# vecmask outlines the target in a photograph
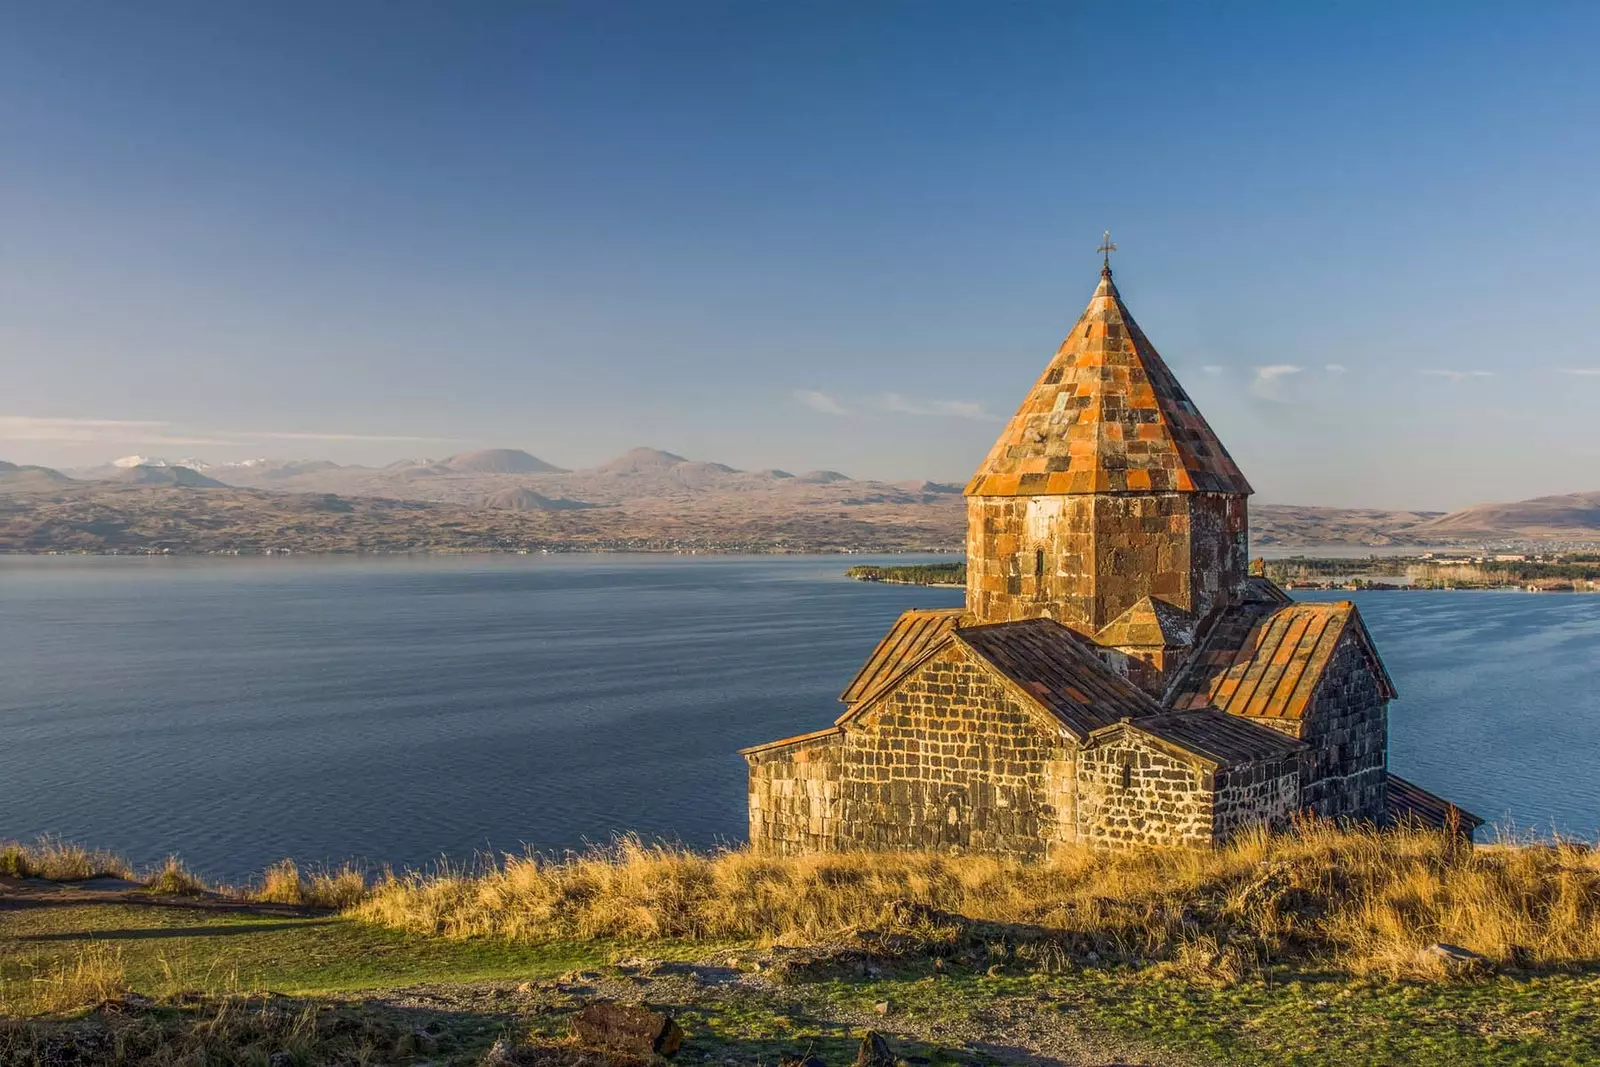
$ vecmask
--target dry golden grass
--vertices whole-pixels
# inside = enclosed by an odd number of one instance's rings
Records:
[[[1577,844],[1465,846],[1444,834],[1415,831],[1381,833],[1308,823],[1285,835],[1250,834],[1219,851],[1155,850],[1111,853],[1068,849],[1047,863],[1025,864],[993,857],[903,853],[840,853],[794,857],[766,857],[743,850],[701,854],[626,840],[611,849],[560,861],[513,855],[474,872],[446,871],[386,878],[350,913],[376,923],[421,933],[534,941],[575,938],[673,938],[816,942],[852,928],[883,927],[895,901],[911,901],[978,920],[1045,928],[1051,936],[1121,956],[1225,973],[1277,960],[1316,959],[1354,972],[1427,975],[1439,967],[1422,953],[1437,941],[1459,945],[1501,963],[1556,967],[1600,963],[1600,851]]]
[[[103,943],[95,943],[81,950],[70,960],[63,960],[43,972],[0,983],[0,1015],[22,1016],[70,1011],[117,997],[127,990],[125,972],[120,949]]]
[[[365,874],[357,867],[349,864],[334,870],[317,870],[303,874],[293,859],[284,859],[266,870],[259,885],[248,891],[247,898],[261,902],[339,909],[353,908],[365,898],[368,888]]]
[[[22,1067],[54,1067],[65,1064],[131,1064],[191,1067],[266,1065],[286,1062],[294,1065],[391,1063],[397,1060],[379,1055],[373,1039],[393,1047],[396,1027],[365,1027],[347,1024],[334,1033],[319,1033],[317,1005],[267,998],[257,1000],[231,998],[200,1008],[159,1012],[114,1010],[81,1018],[0,1019],[0,1063]]]
[[[121,857],[109,852],[89,849],[51,837],[44,837],[31,844],[0,840],[0,876],[19,878],[38,878],[61,882],[76,882],[98,877],[114,877],[132,879],[134,875],[130,864]]]
[[[163,865],[144,879],[145,888],[155,894],[177,896],[201,896],[212,891],[208,885],[184,866],[177,856],[173,855],[168,857]]]

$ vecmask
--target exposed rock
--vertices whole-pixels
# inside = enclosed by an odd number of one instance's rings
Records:
[[[1441,968],[1448,973],[1461,975],[1482,973],[1491,969],[1491,963],[1487,957],[1457,945],[1446,943],[1435,943],[1420,951],[1419,955],[1425,963]]]
[[[864,1036],[855,1063],[857,1067],[896,1067],[896,1059],[892,1050],[885,1039],[875,1031],[868,1031]]]
[[[585,1045],[643,1056],[655,1055],[670,1056],[677,1052],[683,1040],[683,1032],[671,1016],[639,1006],[625,1005],[607,1001],[597,1001],[588,1005],[574,1017],[572,1025],[575,1037]]]

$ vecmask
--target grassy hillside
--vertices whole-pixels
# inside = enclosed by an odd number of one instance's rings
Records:
[[[572,1011],[594,997],[648,1002],[674,1012],[689,1034],[680,1061],[771,1064],[809,1049],[829,1063],[849,1063],[866,1027],[884,1032],[899,1055],[933,1063],[1132,1062],[1155,1064],[1586,1063],[1600,1055],[1593,1022],[1600,997],[1600,855],[1589,845],[1465,847],[1437,834],[1362,834],[1309,825],[1290,837],[1251,837],[1222,852],[1078,853],[1030,866],[991,858],[867,853],[785,859],[623,846],[559,862],[517,856],[479,870],[382,878],[339,912],[262,901],[274,876],[225,897],[162,895],[127,887],[99,902],[39,882],[0,881],[0,1012],[33,1019],[0,1025],[0,1063],[45,1063],[69,1033],[144,1051],[120,1062],[267,1063],[274,1051],[292,1054],[280,1063],[478,1063],[500,1037],[527,1063],[588,1063],[565,1036]],[[302,901],[335,885],[295,874]],[[197,893],[168,866],[154,884]],[[64,862],[57,872],[76,875],[115,864]]]

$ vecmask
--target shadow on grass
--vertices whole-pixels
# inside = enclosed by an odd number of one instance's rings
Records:
[[[134,940],[247,935],[281,931],[330,924],[333,920],[324,918],[284,922],[241,924],[233,926],[198,926],[131,928],[82,932],[65,932],[21,935],[9,939],[18,942],[61,942],[107,940]]]

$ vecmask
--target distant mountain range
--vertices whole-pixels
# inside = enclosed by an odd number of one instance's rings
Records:
[[[881,482],[855,479],[836,471],[746,471],[653,448],[637,448],[596,467],[568,471],[519,449],[486,449],[433,459],[404,460],[381,468],[312,460],[259,459],[220,464],[134,455],[68,474],[0,462],[0,550],[91,550],[254,551],[275,546],[297,550],[588,547],[829,550],[960,549],[966,508],[959,485],[926,481]],[[1600,542],[1600,491],[1439,512],[1253,504],[1252,543],[1259,547],[1454,545],[1517,542]]]
[[[127,479],[129,470],[189,469],[221,483],[237,487],[378,497],[479,506],[505,507],[509,488],[525,489],[544,497],[548,506],[623,505],[647,499],[676,499],[721,492],[816,504],[816,487],[835,487],[821,499],[855,503],[921,503],[927,498],[959,495],[960,486],[924,481],[889,483],[857,481],[838,471],[815,470],[796,475],[782,470],[744,471],[720,463],[691,460],[671,452],[641,447],[594,467],[572,472],[517,449],[486,449],[433,459],[404,460],[381,468],[328,462],[261,459],[214,465],[193,459],[175,461],[145,456],[126,457],[101,466],[68,472],[83,480]],[[518,498],[531,506],[531,497]]]

